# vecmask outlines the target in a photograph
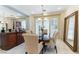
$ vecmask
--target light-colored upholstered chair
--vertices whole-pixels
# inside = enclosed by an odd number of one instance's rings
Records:
[[[26,50],[27,53],[30,54],[39,54],[41,51],[43,47],[42,42],[39,43],[39,37],[35,34],[23,34],[25,42]]]
[[[43,32],[44,35],[47,35],[48,34],[47,29],[44,29]]]
[[[54,32],[53,36],[48,40],[50,41],[44,44],[47,45],[48,48],[53,48],[54,47],[56,51],[57,54],[57,52],[56,41],[56,40],[58,36],[58,32]]]

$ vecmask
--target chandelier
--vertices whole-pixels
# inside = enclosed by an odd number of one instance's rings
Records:
[[[42,13],[42,17],[44,17],[46,10],[44,7],[44,5],[41,5]]]

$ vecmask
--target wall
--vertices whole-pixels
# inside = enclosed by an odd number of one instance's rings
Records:
[[[64,12],[60,14],[59,25],[59,39],[63,40],[63,36],[64,30],[64,20],[65,16],[64,18],[65,13]]]
[[[70,6],[66,12],[65,13],[65,17],[78,10],[79,10],[79,6],[77,5],[73,6]]]

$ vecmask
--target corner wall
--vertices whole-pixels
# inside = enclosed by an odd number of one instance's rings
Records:
[[[59,25],[59,33],[60,31],[59,35],[59,39],[63,40],[64,28],[64,14],[65,16],[64,12],[60,14]]]

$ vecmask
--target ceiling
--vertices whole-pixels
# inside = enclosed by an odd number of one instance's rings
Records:
[[[42,13],[42,9],[41,5],[7,5],[12,8],[9,9],[15,9],[19,11],[21,13],[28,15],[34,14],[38,14]],[[59,12],[67,10],[67,7],[68,9],[69,5],[45,5],[44,4],[43,9],[47,10],[45,11],[46,13],[51,12]]]

